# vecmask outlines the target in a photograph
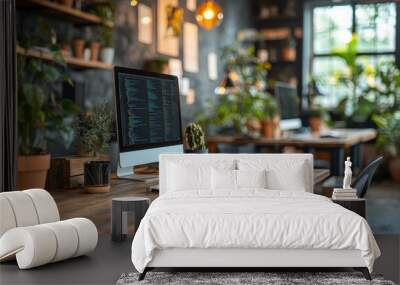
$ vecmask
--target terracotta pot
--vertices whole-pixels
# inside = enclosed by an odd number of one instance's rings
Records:
[[[321,130],[322,124],[322,118],[320,117],[310,117],[309,120],[310,129],[312,133],[314,133],[319,134]]]
[[[272,138],[279,137],[280,135],[280,128],[279,126],[280,122],[280,118],[279,116],[275,116],[273,119],[265,120],[262,123],[262,136],[266,138]]]
[[[85,43],[85,41],[83,39],[79,38],[73,40],[73,51],[74,57],[79,58],[83,58],[83,54]]]
[[[393,180],[397,183],[400,183],[400,156],[398,156],[391,159],[390,158],[389,165],[389,171]]]
[[[90,45],[90,60],[93,61],[98,61],[100,52],[100,46],[101,46],[99,42],[92,42]]]
[[[296,59],[296,49],[291,47],[285,47],[282,52],[282,59],[286,61],[295,61]]]
[[[74,0],[58,0],[59,3],[65,6],[72,7]]]
[[[45,154],[41,155],[36,155],[18,156],[18,167],[17,190],[23,190],[31,188],[45,188],[48,169],[50,168],[50,154]]]
[[[274,124],[273,120],[264,120],[262,123],[262,133],[263,137],[268,138],[273,138],[274,136]]]

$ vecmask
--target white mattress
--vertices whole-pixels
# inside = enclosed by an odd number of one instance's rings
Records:
[[[185,249],[306,249],[359,250],[366,265],[371,271],[375,259],[379,256],[380,252],[367,222],[360,216],[332,202],[326,197],[304,192],[257,189],[250,189],[230,193],[221,191],[220,197],[204,195],[200,197],[197,191],[187,191],[179,193],[167,193],[155,200],[144,217],[134,238],[132,246],[132,261],[138,272],[143,272],[144,268],[152,261],[156,250],[176,248]]]

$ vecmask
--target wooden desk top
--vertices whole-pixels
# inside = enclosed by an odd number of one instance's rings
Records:
[[[334,137],[321,137],[313,135],[309,133],[299,134],[293,134],[289,136],[285,136],[278,138],[274,138],[270,139],[261,137],[261,138],[238,137],[228,136],[219,136],[209,137],[207,141],[209,145],[222,144],[250,144],[270,146],[282,145],[283,146],[292,146],[325,147],[350,147],[354,145],[372,140],[377,137],[377,131],[374,129],[333,129],[324,135],[334,135]]]

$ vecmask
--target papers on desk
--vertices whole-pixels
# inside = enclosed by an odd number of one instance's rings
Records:
[[[357,190],[355,189],[350,189],[334,188],[333,194],[332,195],[332,199],[339,200],[343,200],[358,199],[357,194]]]

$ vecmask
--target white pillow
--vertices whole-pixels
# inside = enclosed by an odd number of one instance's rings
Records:
[[[228,169],[220,169],[212,168],[212,188],[215,190],[221,189],[228,190],[233,191],[231,190],[236,190],[237,187],[236,170]]]
[[[169,163],[169,176],[167,181],[168,185],[167,186],[170,191],[182,191],[189,190],[200,189],[211,190],[211,167],[203,166],[196,166],[192,165],[188,167],[188,166],[183,164]]]
[[[307,183],[306,178],[306,174],[304,164],[301,165],[303,166],[293,167],[290,172],[290,176],[284,172],[274,169],[267,171],[267,181],[268,181],[267,185],[268,189],[277,190],[300,191],[306,192],[306,187]]]
[[[309,167],[306,161],[302,160],[284,159],[265,160],[257,159],[238,159],[238,170],[256,171],[262,169],[266,169],[266,174],[267,188],[273,190],[303,191],[305,191],[309,182],[307,174],[307,167]]]
[[[267,172],[264,168],[264,170],[236,170],[237,182],[237,187],[240,188],[267,188]]]

